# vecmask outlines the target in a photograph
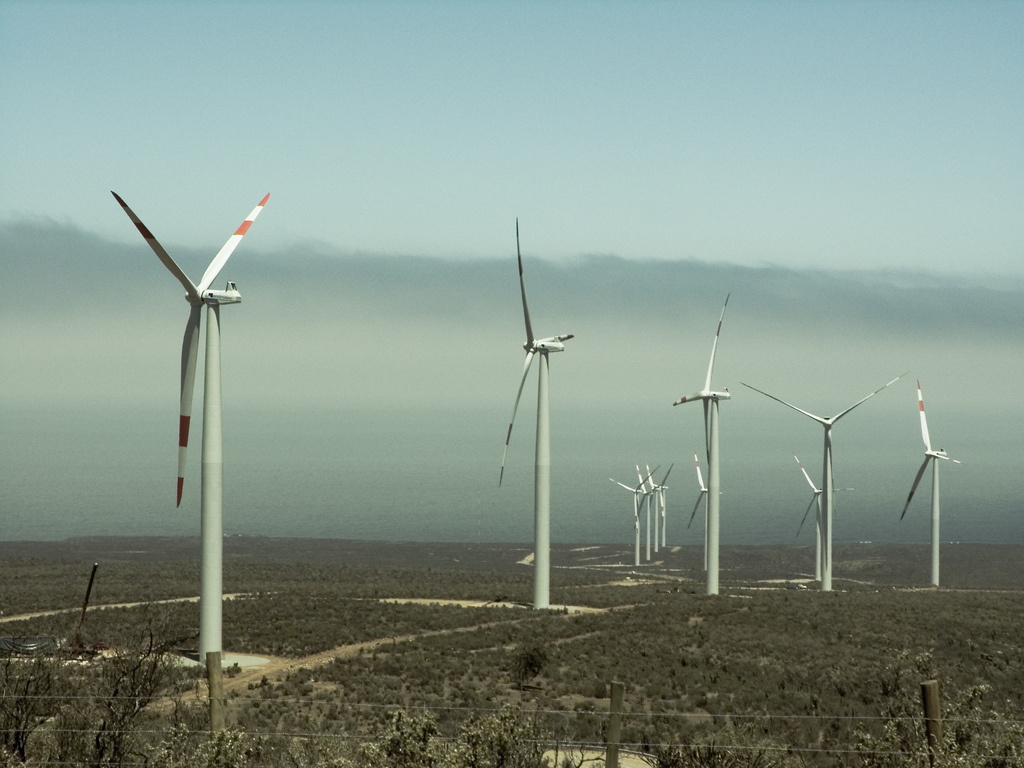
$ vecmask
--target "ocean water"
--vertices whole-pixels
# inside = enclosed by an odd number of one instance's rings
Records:
[[[420,541],[532,542],[534,414],[524,395],[500,489],[497,483],[508,413],[485,409],[424,411],[412,409],[294,411],[226,410],[224,534]],[[175,509],[176,414],[138,410],[99,412],[71,408],[2,412],[0,454],[0,535],[5,540],[50,540],[93,535],[196,535],[199,530],[200,423],[195,422],[184,501]],[[687,528],[698,490],[692,455],[703,443],[700,407],[636,414],[552,408],[552,542],[633,544],[633,497],[608,479],[636,485],[635,463],[649,464],[659,481],[669,469],[667,506],[669,544],[697,544],[703,540],[703,510]],[[822,429],[783,408],[765,413],[722,403],[722,544],[813,543],[813,511],[797,540],[797,528],[812,495],[793,458],[794,451],[820,486]],[[930,471],[923,480],[904,521],[898,517],[924,453],[914,415],[892,428],[892,408],[852,415],[834,429],[835,485],[855,489],[837,494],[834,542],[928,542],[930,535]],[[1024,482],[1018,445],[987,440],[984,420],[969,414],[943,422],[942,433],[956,436],[958,464],[941,466],[942,541],[1024,544]]]

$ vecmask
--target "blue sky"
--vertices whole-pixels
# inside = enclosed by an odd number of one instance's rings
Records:
[[[315,242],[346,252],[495,258],[508,254],[516,215],[529,229],[528,249],[553,258],[592,254],[826,268],[902,267],[946,272],[1024,273],[1024,140],[1024,4],[1013,2],[643,3],[295,2],[0,2],[0,144],[0,220],[44,216],[127,242],[135,234],[107,193],[114,188],[166,242],[215,249],[266,191],[272,194],[261,236],[267,246]]]

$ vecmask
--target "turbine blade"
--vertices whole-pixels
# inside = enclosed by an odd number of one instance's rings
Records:
[[[674,461],[670,466],[662,480],[660,485],[664,486],[665,481],[666,482],[669,475],[671,471],[674,466]]]
[[[710,360],[704,391],[710,391],[712,375],[718,341],[726,307],[731,294],[727,294],[715,335],[712,348]]]
[[[237,246],[267,202],[270,196],[268,192],[245,220],[228,240],[210,263],[199,284],[197,289],[200,294],[209,288],[218,275]]]
[[[918,379],[917,383],[919,407],[922,435],[926,451],[932,451],[929,434],[927,426],[924,406],[920,383]]]
[[[706,492],[707,489],[704,483],[699,463],[699,460],[696,453],[694,455],[698,480],[701,492]]]
[[[534,355],[533,350],[529,350],[526,355],[523,374],[519,387],[506,437],[505,446],[502,459],[501,470],[499,476],[499,486],[500,488],[503,477],[504,466],[514,421],[525,383]]]
[[[798,528],[795,538],[798,538],[804,524],[808,516],[811,509],[815,502],[819,497],[817,493],[813,497],[808,505],[804,515]]]
[[[674,406],[688,402],[705,399],[703,392],[698,392],[681,398],[672,404]]]
[[[840,418],[887,387],[894,383],[907,374],[910,371],[906,371],[888,382],[857,402],[852,405],[828,421],[834,423]]]
[[[142,222],[117,193],[111,191],[112,194],[157,256],[165,266],[179,281],[183,286],[190,301],[199,300],[199,291]]]
[[[770,398],[819,422],[819,423],[826,424],[828,420],[811,413],[781,399],[756,388],[750,385],[740,382],[744,386]]]
[[[520,282],[527,339],[527,345],[532,346],[535,340],[532,329],[528,307],[520,248],[518,218],[516,221],[517,256]]]
[[[703,500],[707,492],[702,489],[702,490],[698,495],[697,501],[695,505],[687,526],[688,530],[692,524],[692,523],[699,508],[702,498]]]
[[[934,457],[927,455],[917,474],[900,517],[901,521],[903,519],[919,484],[930,461]]]
[[[819,489],[815,485],[807,472],[800,462],[798,458],[794,454],[794,459],[796,459],[797,463],[806,479],[812,490],[815,494],[820,493]]]
[[[181,358],[181,377],[178,462],[177,495],[176,506],[180,506],[183,490],[194,386],[202,304],[192,304],[183,339]]]

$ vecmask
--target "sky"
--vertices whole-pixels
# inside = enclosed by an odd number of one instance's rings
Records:
[[[701,409],[670,406],[703,383],[714,328],[729,293],[714,383],[734,394],[723,406],[723,543],[791,542],[809,497],[792,455],[820,477],[821,427],[743,387],[742,381],[829,416],[907,370],[905,377],[843,419],[835,433],[837,484],[857,488],[837,503],[837,538],[927,541],[927,493],[922,490],[903,525],[897,519],[922,456],[915,380],[923,384],[932,438],[965,464],[943,469],[944,530],[955,540],[1024,542],[1022,445],[1024,354],[1024,141],[1024,6],[1018,3],[69,3],[0,1],[0,408],[0,511],[6,540],[120,533],[190,535],[198,530],[198,430],[193,442],[182,510],[173,509],[179,348],[187,312],[179,289],[109,194],[119,192],[193,280],[264,193],[272,197],[220,278],[237,281],[244,302],[223,312],[226,477],[225,530],[232,533],[430,540],[531,539],[533,382],[524,392],[501,491],[495,479],[522,363],[523,325],[514,256],[518,217],[534,327],[541,334],[577,334],[552,361],[553,541],[631,540],[633,502],[607,478],[629,481],[635,463],[672,468],[670,529],[683,538],[696,483],[691,457],[703,438]]]

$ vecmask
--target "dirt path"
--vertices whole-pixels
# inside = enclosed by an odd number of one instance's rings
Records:
[[[340,646],[320,653],[298,659],[288,659],[277,657],[267,657],[267,663],[257,666],[246,667],[236,676],[225,679],[223,685],[225,694],[246,691],[250,682],[259,682],[264,676],[268,679],[281,680],[288,674],[299,669],[312,669],[326,664],[336,659],[350,658],[375,649],[427,637],[449,635],[480,630],[503,625],[518,623],[529,619],[525,617],[521,619],[505,620],[440,630],[430,630],[422,632],[384,638],[353,644]]]

